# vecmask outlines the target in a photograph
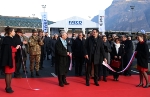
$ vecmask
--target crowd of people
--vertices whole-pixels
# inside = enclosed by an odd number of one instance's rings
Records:
[[[138,34],[137,37],[138,43],[136,49],[130,37],[126,35],[118,36],[114,34],[109,37],[105,35],[100,35],[98,29],[94,29],[89,33],[86,38],[83,33],[73,33],[72,38],[68,37],[67,32],[63,31],[60,31],[60,35],[56,34],[51,38],[49,37],[48,33],[44,33],[44,32],[33,29],[31,38],[26,37],[21,29],[17,29],[15,32],[13,28],[7,27],[5,29],[5,37],[0,38],[0,66],[2,70],[1,73],[5,75],[6,88],[5,89],[7,93],[12,93],[14,92],[11,86],[11,81],[13,72],[15,78],[21,78],[20,68],[24,72],[28,73],[26,63],[28,54],[29,54],[30,66],[30,71],[31,77],[40,76],[39,71],[44,68],[43,62],[45,59],[50,60],[49,55],[51,55],[51,67],[55,67],[55,73],[58,77],[59,86],[64,88],[64,85],[70,85],[67,81],[67,74],[69,70],[70,63],[72,60],[72,66],[75,67],[75,76],[81,76],[85,75],[86,79],[85,80],[86,86],[90,86],[90,79],[93,78],[96,86],[100,86],[99,85],[98,81],[102,80],[107,82],[107,77],[110,72],[113,76],[114,81],[119,81],[119,77],[120,73],[111,72],[101,63],[104,62],[111,66],[116,72],[123,70],[128,64],[132,56],[134,51],[136,51],[135,56],[137,59],[137,68],[139,71],[140,83],[137,87],[143,86],[144,88],[148,88],[150,86],[147,73],[146,72],[148,69],[148,65],[149,51],[148,46],[146,43],[146,39],[144,34]],[[131,69],[132,65],[130,65],[127,70],[122,75],[128,76],[132,76]],[[146,84],[144,87],[143,81],[143,76],[146,80]],[[114,61],[119,63],[112,64]],[[35,70],[35,75],[33,74]]]

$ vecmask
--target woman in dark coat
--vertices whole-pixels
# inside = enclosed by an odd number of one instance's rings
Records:
[[[108,41],[106,36],[102,36],[104,48],[105,52],[105,56],[107,60],[107,64],[110,64],[110,58],[111,46],[109,42],[110,41]],[[100,69],[99,67],[100,70],[99,71],[100,75],[99,78],[100,76],[99,81],[101,78],[102,75],[103,77],[103,81],[107,82],[106,75],[107,77],[107,69],[104,65],[100,64]],[[102,57],[101,59],[103,59]]]
[[[16,45],[16,42],[14,38],[13,37],[15,34],[14,29],[7,27],[5,29],[5,33],[6,33],[9,35],[5,37],[3,41],[1,51],[2,49],[1,57],[2,55],[1,59],[0,64],[3,69],[4,67],[5,75],[5,79],[6,87],[5,89],[7,93],[11,93],[14,92],[11,87],[12,72],[13,74],[15,71],[16,64],[15,63],[15,54],[20,47],[20,45]]]
[[[118,72],[119,71],[120,71],[122,67],[122,62],[121,64],[122,60],[122,57],[124,53],[123,45],[120,44],[120,40],[121,39],[117,38],[116,37],[115,42],[113,45],[112,50],[112,60],[115,60],[120,61],[120,67],[116,68],[118,67],[114,67],[112,66],[113,69]],[[114,72],[113,75],[114,81],[118,81],[119,75],[119,73]]]
[[[138,87],[143,86],[143,77],[144,77],[146,81],[146,86],[145,84],[144,88],[148,88],[150,86],[147,73],[146,72],[148,69],[148,65],[149,51],[148,46],[145,41],[144,38],[145,37],[141,34],[140,33],[137,37],[137,38],[139,42],[137,45],[136,50],[137,52],[135,57],[137,58],[137,68],[139,71],[140,80],[140,84],[136,86]]]

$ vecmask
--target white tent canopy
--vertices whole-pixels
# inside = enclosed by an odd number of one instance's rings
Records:
[[[76,16],[70,18],[60,21],[59,21],[50,25],[48,25],[49,33],[50,35],[50,29],[53,28],[64,28],[65,31],[68,31],[69,28],[82,28],[83,33],[85,33],[85,29],[88,28],[98,28],[99,27],[98,24],[89,20],[84,19]]]

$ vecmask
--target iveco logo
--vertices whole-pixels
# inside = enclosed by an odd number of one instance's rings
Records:
[[[82,21],[69,21],[69,25],[82,25]]]

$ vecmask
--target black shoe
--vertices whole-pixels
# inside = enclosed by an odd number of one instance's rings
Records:
[[[64,87],[64,84],[59,84],[60,87]]]
[[[117,81],[119,81],[117,77],[116,80]]]
[[[24,74],[25,72],[28,73],[27,69],[26,71],[24,70],[23,69]]]
[[[150,87],[150,84],[147,84],[147,85],[142,88],[146,88]]]
[[[94,84],[97,86],[99,86],[99,84],[97,83]]]
[[[69,85],[71,83],[65,82],[64,85]]]
[[[107,79],[105,78],[103,78],[103,81],[107,82]]]
[[[87,80],[86,85],[86,86],[90,86],[89,82]]]
[[[40,76],[38,71],[36,71],[36,76]]]
[[[31,72],[31,77],[34,77],[33,72]]]
[[[143,87],[144,84],[142,83],[143,84],[139,84],[135,87]]]
[[[9,88],[5,88],[6,92],[9,93],[13,93],[14,92],[11,87]]]

